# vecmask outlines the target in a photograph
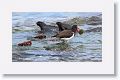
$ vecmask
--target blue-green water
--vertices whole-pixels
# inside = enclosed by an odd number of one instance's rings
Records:
[[[36,31],[40,29],[39,28],[35,23],[38,21],[42,21],[46,23],[47,24],[55,23],[57,21],[64,21],[74,17],[86,17],[95,16],[100,14],[102,13],[90,13],[86,12],[82,13],[62,13],[56,12],[58,13],[50,12],[52,13],[46,12],[42,13],[26,12],[28,13],[13,12],[12,15],[12,21],[13,25],[12,26],[12,48],[13,48],[12,52],[13,56],[12,55],[13,61],[26,62],[24,61],[35,62],[63,62],[61,61],[70,62],[98,62],[102,61],[102,32],[92,32],[81,34],[83,35],[76,34],[76,36],[70,40],[68,42],[64,43],[60,40],[56,38],[51,38],[52,34],[49,34],[51,32],[47,32],[48,34],[46,39],[38,40],[32,39],[33,36],[37,35]],[[17,46],[18,43],[23,42],[28,40],[32,40],[32,46],[25,46],[23,47]],[[101,27],[101,25],[95,25],[97,26],[83,24],[85,25],[83,25],[79,27],[85,30],[86,30],[90,28],[99,27]]]

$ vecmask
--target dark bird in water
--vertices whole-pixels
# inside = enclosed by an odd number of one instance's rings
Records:
[[[36,26],[39,26],[42,32],[44,30],[44,26],[45,26],[47,25],[43,22],[39,21],[35,23],[38,25]]]
[[[55,26],[45,24],[44,22],[39,21],[35,23],[38,25],[36,26],[39,26],[41,30],[42,33],[52,32],[56,32],[57,31],[57,27]]]
[[[59,29],[59,31],[67,30],[71,30],[72,26],[71,25],[60,22],[56,22],[57,25]]]
[[[41,30],[40,32],[39,30],[39,33],[43,33],[50,36],[51,35],[56,34],[54,33],[58,32],[58,30],[56,26],[48,25],[43,22],[39,21],[35,23],[38,25],[36,26],[39,26]]]
[[[59,29],[59,31],[68,30],[69,30],[73,27],[71,25],[60,22],[56,22],[57,25]],[[102,27],[99,27],[95,28],[83,31],[85,30],[82,29],[81,28],[79,33],[82,34],[85,32],[102,32]]]
[[[78,25],[73,25],[71,29],[72,30],[64,30],[53,36],[51,37],[56,37],[61,39],[64,40],[68,40],[74,37],[76,33],[80,31],[80,29],[76,26]]]

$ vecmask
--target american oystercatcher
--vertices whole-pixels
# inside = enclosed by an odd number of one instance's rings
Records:
[[[61,39],[64,40],[68,40],[73,38],[78,31],[79,33],[80,29],[76,26],[78,25],[73,25],[71,29],[72,30],[64,30],[53,36],[51,37],[56,37]]]

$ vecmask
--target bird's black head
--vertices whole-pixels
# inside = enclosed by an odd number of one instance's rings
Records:
[[[76,26],[78,25],[73,25],[72,28],[72,30],[74,33],[79,32],[80,29]]]
[[[60,22],[56,22],[57,25],[62,25],[62,23]]]
[[[43,28],[46,24],[44,22],[38,21],[37,23],[36,21],[37,27],[38,25],[41,29],[42,31],[43,29]]]
[[[59,31],[61,31],[65,30],[65,28],[61,22],[56,22],[57,26],[58,24]]]

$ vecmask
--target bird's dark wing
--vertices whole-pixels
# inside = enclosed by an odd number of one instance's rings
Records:
[[[70,30],[65,30],[63,31],[59,33],[58,33],[56,37],[61,38],[67,38],[71,37],[74,33]]]

